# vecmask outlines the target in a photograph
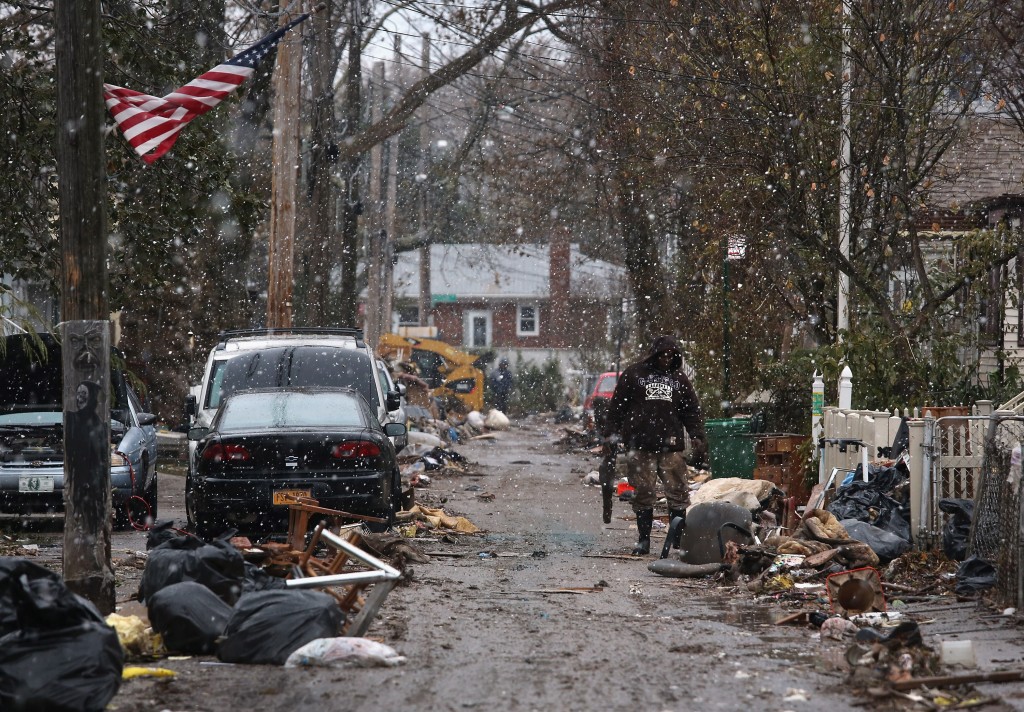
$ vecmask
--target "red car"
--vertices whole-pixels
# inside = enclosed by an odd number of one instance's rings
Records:
[[[584,402],[584,409],[589,411],[594,409],[594,399],[611,399],[616,386],[619,372],[606,372],[599,375],[592,392],[588,394]]]

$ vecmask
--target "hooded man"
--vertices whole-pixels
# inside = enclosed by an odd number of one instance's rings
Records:
[[[622,371],[608,406],[603,429],[608,448],[620,442],[626,454],[628,480],[635,491],[632,503],[640,536],[632,555],[649,554],[656,483],[660,477],[666,491],[670,521],[681,516],[685,525],[685,512],[689,502],[686,457],[686,433],[690,436],[693,462],[701,462],[707,451],[706,436],[698,397],[688,378],[682,371],[682,352],[674,338],[664,335],[656,338],[646,358]],[[682,527],[678,527],[676,540],[671,544],[677,548]]]

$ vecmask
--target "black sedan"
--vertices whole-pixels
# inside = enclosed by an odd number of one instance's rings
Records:
[[[186,507],[190,530],[203,537],[216,536],[229,527],[246,533],[287,529],[288,495],[312,497],[323,507],[383,518],[390,524],[400,506],[400,477],[395,448],[388,436],[404,440],[405,426],[394,422],[382,426],[362,396],[353,389],[277,389],[240,392],[226,398],[209,428],[192,427],[188,438],[198,441],[186,486]]]

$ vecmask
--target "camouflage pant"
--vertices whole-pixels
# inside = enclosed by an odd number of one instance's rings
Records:
[[[669,509],[684,509],[689,503],[689,492],[686,461],[682,452],[649,452],[633,450],[626,454],[627,476],[630,484],[635,490],[632,505],[634,512],[653,508],[656,499],[655,488],[658,478],[663,482],[665,489]]]

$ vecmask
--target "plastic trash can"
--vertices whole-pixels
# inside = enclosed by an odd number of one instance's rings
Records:
[[[713,478],[731,477],[752,479],[756,462],[754,446],[755,440],[751,433],[751,418],[730,418],[729,419],[709,420],[705,422],[705,428],[708,439],[710,469]]]

